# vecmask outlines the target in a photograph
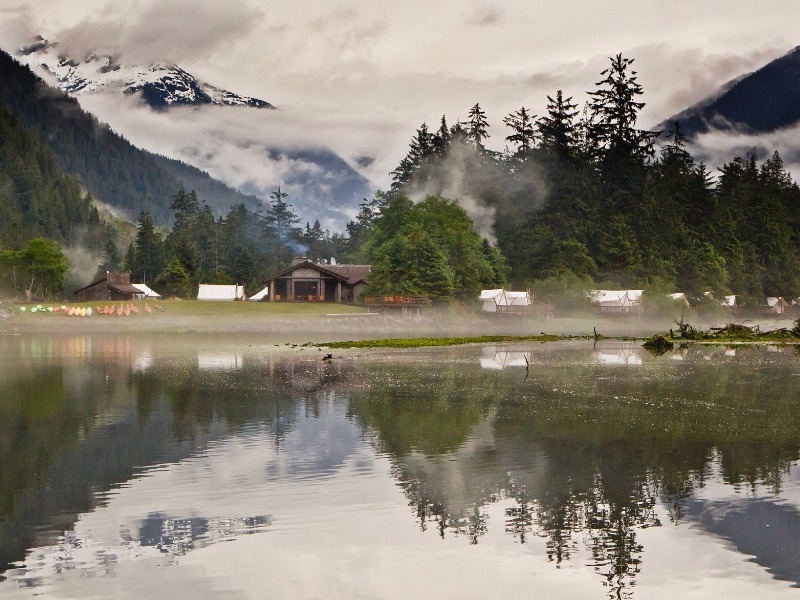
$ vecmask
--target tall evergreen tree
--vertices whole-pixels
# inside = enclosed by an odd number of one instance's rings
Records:
[[[504,118],[504,122],[513,132],[509,135],[505,139],[516,146],[513,156],[520,160],[524,160],[535,144],[535,123],[536,115],[530,115],[528,110],[523,105],[520,109]]]
[[[478,102],[470,109],[467,120],[466,129],[468,140],[474,145],[476,149],[484,150],[484,140],[489,137],[488,131],[489,127],[485,112],[481,108]]]
[[[154,281],[163,268],[165,260],[164,243],[161,234],[155,229],[152,218],[148,212],[143,211],[139,216],[136,239],[134,244],[133,263],[128,265],[132,280],[146,283]]]
[[[540,118],[536,124],[541,141],[541,146],[545,149],[552,152],[562,159],[573,155],[578,143],[578,133],[576,129],[575,119],[578,114],[577,105],[573,103],[571,97],[564,99],[562,90],[557,90],[555,99],[547,95],[546,115]]]
[[[592,121],[588,134],[598,156],[602,176],[606,182],[615,185],[635,178],[634,169],[643,165],[653,152],[653,141],[656,134],[652,132],[638,129],[636,125],[639,113],[646,103],[637,100],[643,93],[642,86],[638,83],[636,71],[632,70],[633,59],[624,58],[620,53],[610,59],[610,66],[600,73],[605,77],[597,83],[597,89],[589,92]]]

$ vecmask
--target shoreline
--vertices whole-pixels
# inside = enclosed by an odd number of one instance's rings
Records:
[[[372,340],[467,338],[502,336],[513,338],[537,338],[543,336],[594,338],[595,332],[604,339],[644,340],[669,330],[675,323],[671,318],[613,317],[595,315],[559,316],[547,320],[529,316],[486,316],[458,306],[430,309],[419,315],[372,315],[360,307],[335,304],[309,304],[226,302],[210,302],[167,300],[158,303],[165,311],[145,312],[144,307],[155,302],[131,302],[140,312],[129,316],[94,314],[90,317],[67,316],[61,311],[47,312],[47,306],[56,307],[53,303],[42,303],[44,311],[34,313],[9,303],[0,303],[0,336],[93,335],[232,335],[246,337],[255,336],[300,343],[353,342]],[[762,330],[792,327],[793,319],[785,318],[744,322],[761,325]],[[716,321],[697,324],[706,327],[722,324],[727,319],[723,316]],[[68,307],[91,306],[96,309],[98,303],[68,304]],[[720,343],[735,343],[735,339]]]

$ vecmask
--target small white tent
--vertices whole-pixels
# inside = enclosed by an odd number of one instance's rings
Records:
[[[591,301],[596,305],[599,306],[601,313],[627,313],[637,311],[641,306],[641,298],[644,290],[592,290],[588,292]]]
[[[246,300],[244,292],[244,286],[236,285],[223,285],[199,284],[197,300],[218,301],[223,301]]]
[[[266,286],[260,291],[255,294],[247,299],[250,301],[261,301],[265,299],[269,293],[269,286]]]
[[[524,291],[507,291],[503,289],[494,289],[490,290],[482,290],[479,299],[482,303],[482,312],[518,312],[524,310],[532,304],[533,298],[530,292]]]
[[[136,294],[137,299],[157,298],[161,298],[161,295],[156,292],[143,283],[135,283],[131,285],[142,293],[141,294]]]

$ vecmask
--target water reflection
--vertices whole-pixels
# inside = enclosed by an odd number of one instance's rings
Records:
[[[480,359],[480,365],[482,369],[501,370],[510,367],[528,367],[531,356],[529,352],[516,350],[518,351],[501,350],[494,346],[488,346],[483,349],[483,353]]]
[[[10,581],[0,584],[0,594],[64,585],[68,572],[107,577],[133,563],[173,564],[176,557],[190,557],[212,572],[219,560],[230,570],[245,562],[239,546],[279,563],[289,547],[307,558],[319,556],[321,539],[364,553],[362,562],[349,562],[346,577],[369,580],[384,539],[415,564],[435,569],[463,569],[472,555],[499,569],[496,554],[525,558],[527,584],[548,579],[546,568],[588,568],[597,591],[615,597],[655,596],[667,578],[695,577],[697,588],[715,594],[726,579],[719,561],[711,574],[670,573],[670,563],[699,535],[709,556],[737,552],[736,569],[757,568],[733,597],[768,591],[758,573],[799,586],[800,490],[797,463],[800,458],[800,360],[793,350],[779,347],[721,348],[681,348],[657,358],[634,345],[604,342],[385,352],[324,361],[316,348],[280,353],[255,341],[194,340],[172,344],[154,338],[1,339],[0,399],[0,567]],[[419,575],[430,595],[478,595],[475,582]],[[384,582],[367,596],[404,597],[410,590]],[[544,590],[551,597],[580,595],[578,581]],[[309,580],[345,577],[335,568],[302,574]],[[305,596],[296,587],[273,588],[274,595]],[[250,589],[240,582],[244,595],[263,597],[264,588]],[[467,548],[471,554],[439,554],[445,548]],[[419,533],[409,538],[402,524],[414,522]],[[504,591],[500,569],[492,585]]]

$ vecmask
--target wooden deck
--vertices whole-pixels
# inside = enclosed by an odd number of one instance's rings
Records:
[[[395,295],[393,296],[368,296],[364,298],[364,302],[367,309],[370,312],[387,314],[391,312],[399,312],[403,314],[419,314],[422,307],[432,304],[429,298],[420,296],[411,296]]]

